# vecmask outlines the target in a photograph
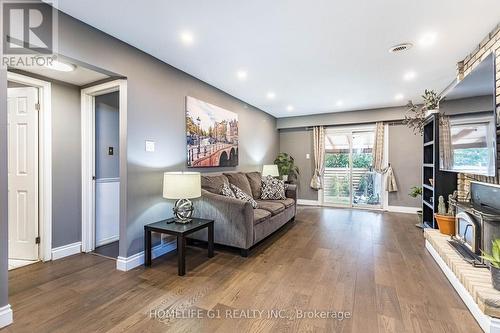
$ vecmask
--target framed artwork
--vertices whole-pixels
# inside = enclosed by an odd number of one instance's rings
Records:
[[[188,167],[196,168],[205,167],[233,167],[238,165],[238,114],[192,97],[188,96],[186,102],[186,128],[187,150],[187,163]]]

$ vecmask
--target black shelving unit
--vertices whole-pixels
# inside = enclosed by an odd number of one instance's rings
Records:
[[[448,195],[453,193],[457,186],[457,174],[440,170],[439,165],[439,114],[433,114],[428,117],[424,123],[423,136],[423,149],[422,192],[423,227],[434,228],[438,228],[437,223],[434,218],[434,213],[437,212],[438,198],[442,195],[445,199],[445,203],[448,199]],[[434,179],[432,185],[430,179]]]

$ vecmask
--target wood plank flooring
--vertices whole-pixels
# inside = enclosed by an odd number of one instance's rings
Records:
[[[189,247],[187,253],[187,275],[178,277],[175,252],[153,261],[151,269],[140,267],[128,272],[115,271],[115,261],[93,255],[77,255],[49,263],[39,263],[9,272],[10,303],[14,310],[14,324],[0,332],[277,332],[453,332],[472,333],[481,331],[474,319],[425,249],[422,232],[414,227],[415,217],[407,214],[383,213],[344,209],[301,207],[294,223],[290,224],[260,246],[247,258],[240,257],[237,252],[217,250],[214,259],[206,259],[206,249]],[[342,320],[315,318],[287,318],[297,310],[342,311],[351,313],[351,318]],[[274,318],[267,312],[252,314],[251,310],[274,310],[284,318]],[[228,318],[244,314],[251,318]],[[174,309],[178,316],[168,316]],[[207,318],[217,313],[221,318]]]

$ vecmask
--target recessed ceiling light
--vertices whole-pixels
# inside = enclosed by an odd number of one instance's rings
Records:
[[[248,74],[247,73],[245,70],[239,70],[239,72],[238,70],[236,74],[238,78],[238,79],[243,80],[245,80],[246,79]]]
[[[269,99],[273,99],[277,96],[276,95],[275,93],[271,91],[272,92],[268,92],[267,94],[267,98]]]
[[[400,94],[395,95],[395,97],[393,97],[397,100],[401,100],[404,99],[404,95],[400,93]]]
[[[70,72],[75,70],[76,68],[76,66],[72,64],[66,63],[59,61],[55,60],[50,61],[52,62],[47,62],[45,65],[45,67],[53,70],[64,72]]]
[[[185,31],[180,34],[181,41],[186,45],[191,45],[193,43],[194,39],[194,38],[191,32],[187,31]]]
[[[419,45],[425,47],[426,47],[430,46],[434,44],[437,38],[437,34],[433,32],[429,32],[422,35],[419,40]]]
[[[294,109],[295,108],[291,105],[288,105],[286,108],[287,111],[293,111]]]
[[[405,73],[403,77],[404,80],[407,81],[413,80],[416,76],[416,72],[412,71],[409,71]]]
[[[336,107],[337,106],[339,107],[343,105],[343,101],[342,100],[338,100],[336,103]]]

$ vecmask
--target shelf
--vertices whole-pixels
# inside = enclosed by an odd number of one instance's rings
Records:
[[[425,167],[434,168],[434,165],[429,163],[424,163],[423,166]]]
[[[434,229],[432,225],[433,223],[425,221],[424,222],[424,228],[429,228]]]
[[[424,143],[424,147],[434,145],[434,140],[430,140],[432,141],[427,141],[429,142]]]
[[[434,209],[433,205],[425,200],[422,200],[423,203],[427,206],[432,209]]]
[[[423,187],[429,190],[433,191],[434,189],[431,185],[423,184]]]

